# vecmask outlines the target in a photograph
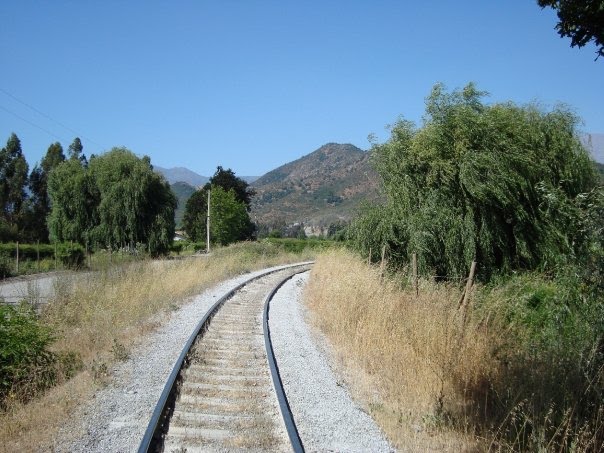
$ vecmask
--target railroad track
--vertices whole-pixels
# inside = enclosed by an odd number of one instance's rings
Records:
[[[269,302],[279,287],[295,274],[306,271],[311,263],[306,263],[259,276],[247,281],[216,302],[200,322],[180,356],[161,396],[140,446],[139,452],[241,451],[304,451],[289,409],[273,354],[268,326]]]

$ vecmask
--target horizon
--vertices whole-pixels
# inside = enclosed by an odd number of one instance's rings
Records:
[[[154,165],[165,168],[183,167],[202,175],[211,175],[219,164],[242,175],[262,175],[329,142],[348,143],[367,151],[370,133],[381,143],[388,139],[387,125],[402,117],[421,125],[425,98],[435,83],[443,82],[449,90],[458,89],[470,82],[491,93],[484,102],[536,103],[547,110],[560,103],[568,105],[583,121],[581,132],[604,135],[603,61],[594,61],[596,47],[571,48],[569,39],[559,37],[555,30],[556,13],[530,2],[515,0],[502,5],[475,1],[461,3],[409,4],[386,0],[367,5],[362,2],[285,4],[271,0],[252,4],[187,2],[181,6],[143,2],[88,4],[61,2],[42,4],[27,0],[0,4],[0,14],[8,19],[0,32],[0,46],[8,66],[0,82],[0,139],[3,145],[13,131],[20,138],[25,157],[31,166],[40,161],[50,144],[59,141],[65,150],[77,135],[81,139],[87,156],[123,146],[140,156],[148,155]]]

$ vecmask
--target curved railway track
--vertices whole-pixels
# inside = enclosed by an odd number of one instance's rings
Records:
[[[139,448],[139,452],[177,452],[245,450],[256,451],[304,451],[285,397],[272,349],[268,325],[269,303],[281,285],[296,274],[308,270],[311,263],[304,263],[255,277],[245,282],[216,302],[200,322],[184,348],[164,389]]]

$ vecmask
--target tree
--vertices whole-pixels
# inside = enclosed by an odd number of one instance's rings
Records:
[[[250,222],[245,203],[239,200],[234,189],[226,190],[219,186],[213,186],[211,194],[210,217],[211,215],[210,232],[211,241],[222,245],[226,245],[244,239],[249,228]]]
[[[12,133],[7,142],[6,146],[0,150],[0,219],[4,225],[1,229],[5,231],[9,230],[14,231],[18,229],[22,216],[24,204],[26,200],[26,188],[28,177],[28,165],[22,152],[20,141],[16,134]]]
[[[114,148],[107,153],[90,160],[89,168],[90,176],[99,197],[98,210],[99,220],[93,231],[93,239],[112,248],[127,247],[133,248],[139,243],[147,244],[152,254],[165,253],[171,244],[174,236],[174,211],[176,207],[176,199],[163,177],[154,171],[147,156],[141,159],[125,148]]]
[[[183,227],[190,239],[199,242],[206,240],[207,195],[207,189],[203,188],[193,193],[186,202],[185,209],[183,216]]]
[[[209,181],[204,187],[205,190],[212,186],[221,186],[225,191],[234,190],[237,199],[245,204],[247,210],[250,211],[251,202],[251,198],[255,195],[255,191],[251,188],[250,188],[248,183],[235,175],[231,169],[224,170],[222,166],[218,166],[216,171]]]
[[[98,223],[97,207],[98,203],[98,195],[90,178],[88,172],[77,159],[69,159],[60,164],[49,173],[48,182],[48,194],[51,205],[51,209],[47,223],[52,241],[72,241],[82,244],[90,243],[92,230]]]
[[[97,243],[112,248],[128,247],[133,248],[139,244],[146,244],[151,254],[155,255],[167,252],[174,236],[174,214],[176,199],[163,177],[154,172],[148,157],[139,158],[125,148],[114,148],[106,154],[92,158],[88,167],[84,167],[79,159],[70,158],[51,172],[49,180],[49,193],[52,206],[49,218],[49,229],[54,240],[73,240],[83,244]]]
[[[211,218],[211,241],[224,245],[234,242],[251,238],[254,231],[254,226],[251,221],[244,202],[239,200],[234,189],[226,190],[220,186],[205,186],[191,196],[187,202],[183,219],[184,229],[193,241],[205,241],[207,233],[207,202],[208,190],[211,190],[210,214]]]
[[[76,137],[73,142],[69,145],[68,150],[69,158],[78,161],[84,166],[88,164],[87,160],[83,152],[83,146],[79,137]]]
[[[559,21],[555,27],[561,37],[571,37],[571,47],[582,47],[592,40],[598,47],[596,59],[601,56],[604,56],[604,6],[601,0],[538,0],[538,3],[541,8],[549,7],[556,10]]]
[[[29,181],[30,198],[27,213],[27,220],[24,225],[24,232],[29,240],[33,241],[38,240],[45,242],[49,240],[49,234],[47,224],[47,217],[50,212],[50,199],[48,195],[48,179],[50,172],[66,159],[59,141],[50,145],[45,156],[41,161],[40,166],[36,165],[30,174]]]
[[[358,248],[366,252],[371,249],[374,260],[384,244],[389,246],[391,261],[399,265],[407,264],[412,254],[417,253],[420,270],[426,274],[451,277],[464,276],[473,258],[479,261],[482,278],[488,278],[490,273],[507,272],[517,269],[553,268],[583,254],[590,245],[582,205],[596,187],[596,178],[589,155],[582,145],[576,130],[578,119],[563,106],[546,113],[533,105],[522,107],[509,103],[486,105],[481,101],[485,94],[470,84],[461,91],[446,92],[442,85],[436,85],[427,99],[424,126],[418,130],[410,121],[401,120],[392,127],[390,141],[373,147],[374,165],[380,176],[387,201],[384,205],[371,207],[350,227],[350,234]]]

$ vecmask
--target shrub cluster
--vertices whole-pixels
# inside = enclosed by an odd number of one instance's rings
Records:
[[[79,368],[79,360],[72,354],[58,354],[51,352],[49,348],[54,340],[51,330],[40,323],[32,308],[25,303],[17,307],[0,303],[0,408],[5,408],[9,401],[27,401],[43,390],[56,384],[59,379],[72,375]]]

